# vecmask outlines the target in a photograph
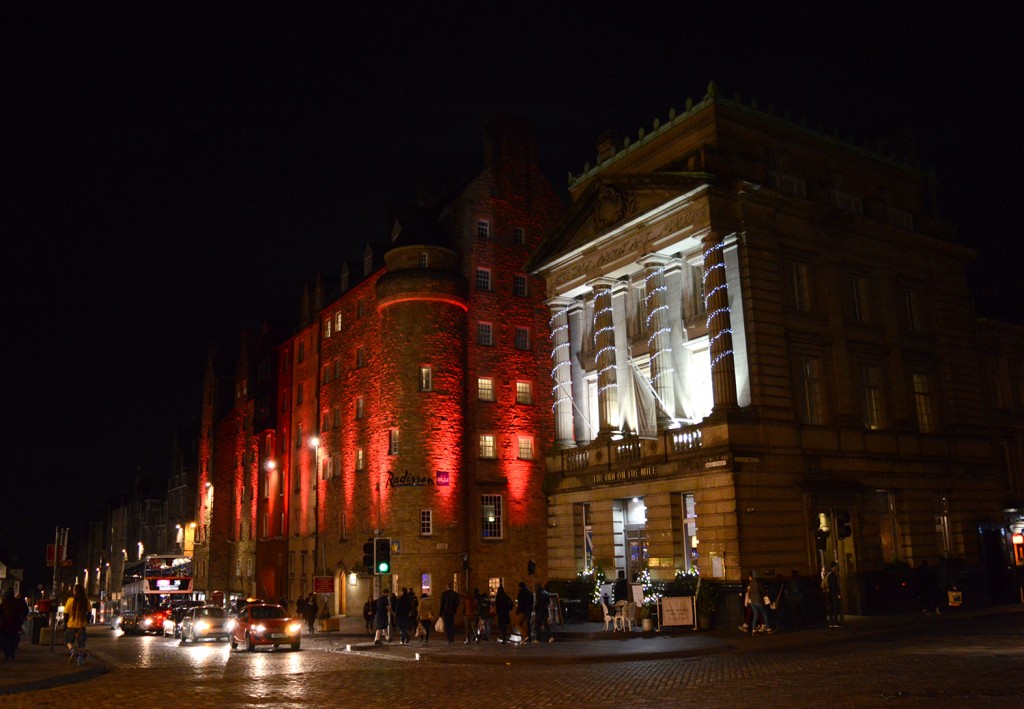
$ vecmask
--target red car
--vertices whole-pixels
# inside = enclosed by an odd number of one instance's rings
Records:
[[[145,634],[152,633],[163,634],[164,622],[171,613],[170,607],[161,607],[146,611],[139,622],[139,631]]]
[[[271,645],[276,649],[281,645],[290,645],[292,650],[300,649],[301,631],[301,622],[297,619],[291,619],[284,608],[278,605],[258,603],[244,606],[237,616],[229,622],[231,648],[236,650],[239,645],[244,643],[247,651],[253,652],[258,645]]]

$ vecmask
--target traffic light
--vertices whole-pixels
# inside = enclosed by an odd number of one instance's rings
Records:
[[[373,538],[370,538],[363,546],[363,566],[371,573],[373,573],[375,568],[374,559],[374,555],[375,551]]]
[[[836,513],[837,532],[837,536],[840,540],[852,536],[851,517],[850,511],[845,510],[841,510]]]
[[[375,572],[381,574],[389,574],[391,570],[391,542],[390,538],[375,538]]]
[[[816,548],[820,551],[824,551],[827,547],[827,543],[829,535],[828,530],[818,529],[815,533]]]

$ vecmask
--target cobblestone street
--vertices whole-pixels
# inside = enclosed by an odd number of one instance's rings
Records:
[[[95,644],[94,654],[112,670],[84,683],[12,696],[7,706],[59,707],[75,701],[84,706],[160,706],[185,702],[200,707],[357,706],[361,707],[464,706],[511,707],[715,706],[728,707],[783,701],[789,706],[876,707],[1007,707],[1024,705],[1024,680],[1019,669],[1024,665],[1024,615],[1019,613],[972,619],[939,620],[910,631],[857,637],[838,631],[815,631],[770,637],[736,637],[731,651],[685,658],[581,664],[522,664],[455,664],[415,661],[415,652],[331,652],[325,644],[311,640],[301,652],[230,652],[225,646],[181,647],[175,642],[156,638],[111,638]],[[509,648],[510,660],[535,648]],[[617,642],[581,641],[606,645],[610,654],[617,651]]]

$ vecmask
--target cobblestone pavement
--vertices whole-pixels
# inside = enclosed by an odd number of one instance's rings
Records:
[[[299,652],[231,652],[224,644],[194,647],[159,638],[102,638],[93,643],[95,656],[106,662],[111,672],[83,683],[5,697],[4,704],[11,707],[118,706],[271,707],[313,706],[404,707],[462,706],[511,707],[628,707],[701,706],[723,707],[784,702],[787,707],[1024,707],[1024,613],[938,620],[895,632],[857,636],[833,630],[750,638],[737,633],[726,652],[683,658],[584,664],[448,664],[415,661],[413,652],[330,652],[330,643],[311,641]],[[510,657],[532,648],[510,649]]]

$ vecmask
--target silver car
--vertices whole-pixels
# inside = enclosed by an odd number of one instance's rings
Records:
[[[190,609],[184,616],[181,623],[181,636],[182,642],[196,642],[209,639],[228,641],[230,635],[230,631],[226,624],[229,620],[227,612],[222,608],[217,606],[201,606]]]

